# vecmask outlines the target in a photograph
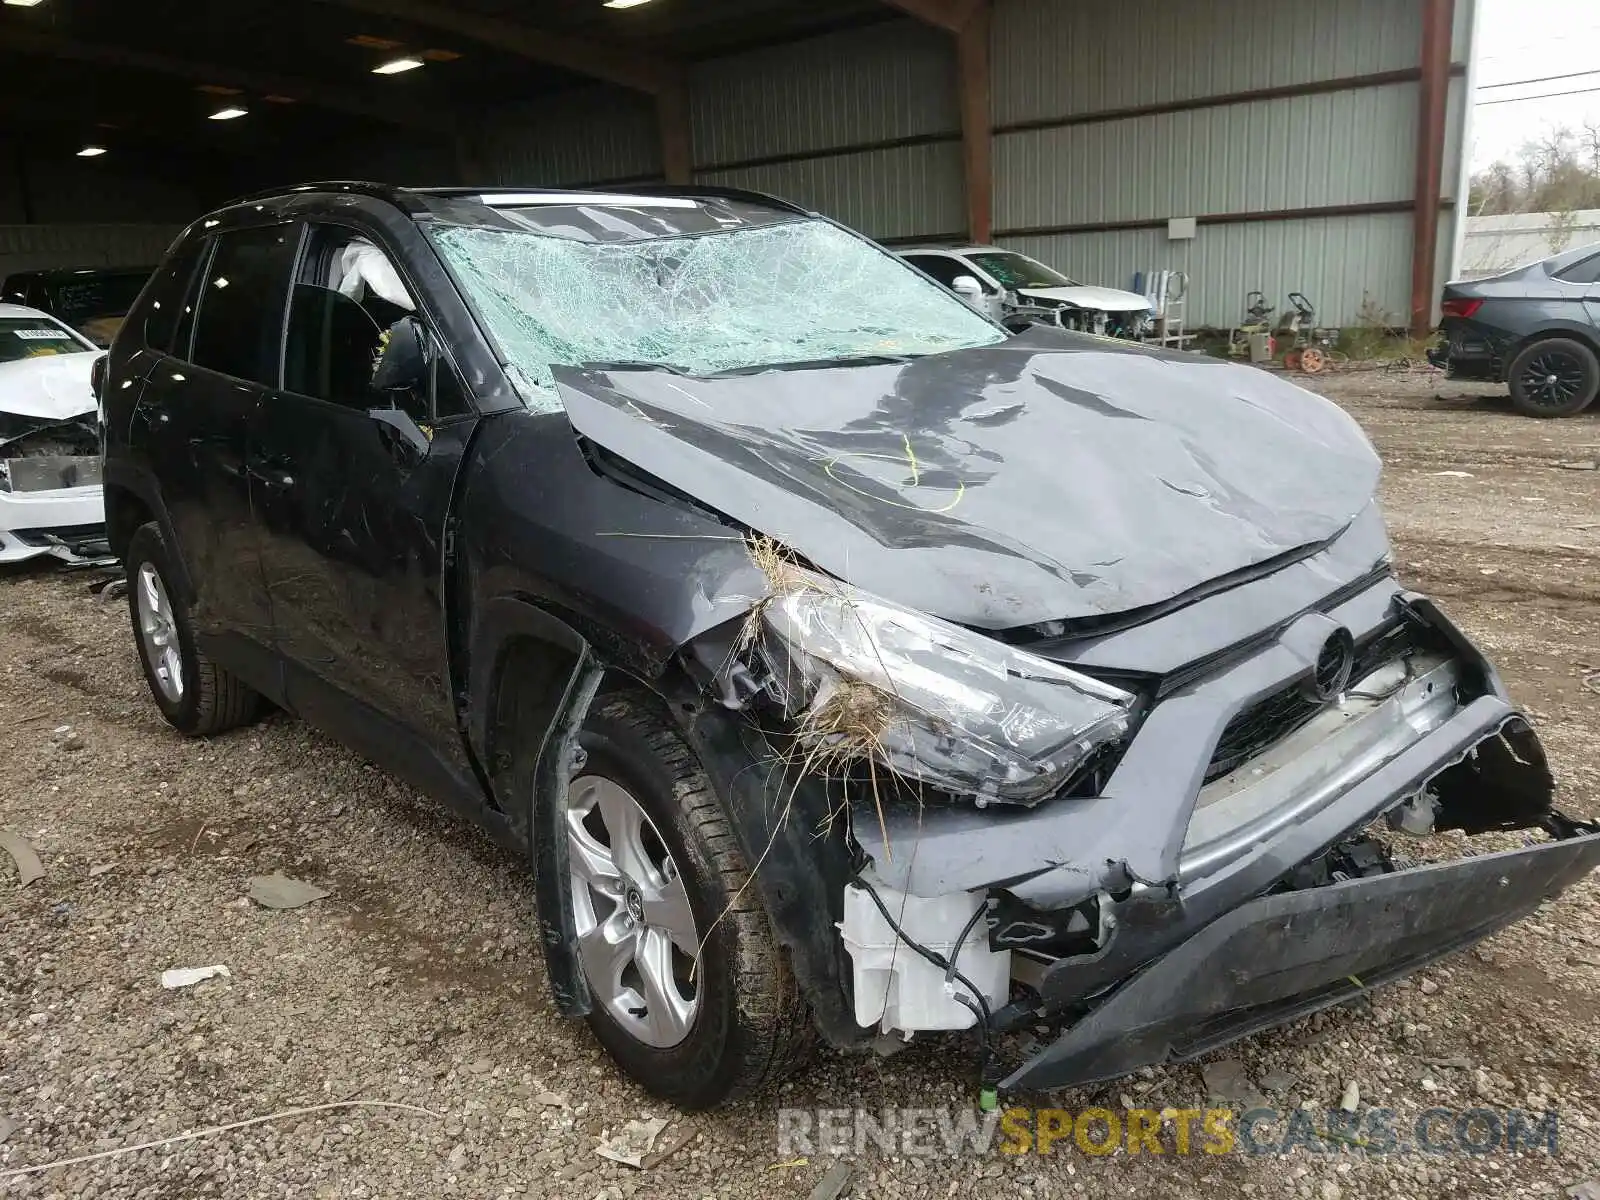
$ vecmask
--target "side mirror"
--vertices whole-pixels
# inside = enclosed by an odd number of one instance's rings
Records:
[[[408,413],[401,409],[380,409],[370,409],[368,415],[378,424],[380,437],[404,460],[404,465],[414,465],[426,457],[431,445],[429,436]]]
[[[983,306],[984,296],[982,285],[975,277],[968,275],[961,275],[954,278],[951,284],[951,290],[966,303],[976,308]]]
[[[371,387],[378,392],[401,391],[422,387],[427,379],[428,364],[425,333],[419,319],[408,315],[397,320],[384,331],[381,337],[379,354],[373,370]]]
[[[102,352],[95,357],[90,369],[90,385],[91,391],[97,401],[103,402],[104,383],[108,372],[108,353]]]

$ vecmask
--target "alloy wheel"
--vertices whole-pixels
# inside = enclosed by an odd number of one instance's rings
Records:
[[[170,599],[159,573],[151,563],[143,563],[138,572],[136,598],[142,649],[160,691],[167,700],[175,704],[182,701],[184,693],[183,669],[176,624]]]
[[[587,775],[573,780],[567,804],[572,897],[579,955],[593,997],[626,1032],[649,1046],[664,1049],[680,1044],[689,1034],[700,1006],[695,966],[699,940],[686,886],[671,854],[647,813],[623,786],[603,776]]]
[[[1519,382],[1528,402],[1540,407],[1556,408],[1566,405],[1582,394],[1587,384],[1587,378],[1583,363],[1573,356],[1559,350],[1547,350],[1536,355],[1523,367]]]

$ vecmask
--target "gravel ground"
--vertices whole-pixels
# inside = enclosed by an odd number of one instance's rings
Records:
[[[806,1197],[829,1162],[778,1157],[776,1106],[972,1106],[971,1057],[959,1043],[919,1045],[889,1060],[825,1057],[781,1092],[715,1115],[667,1113],[613,1071],[584,1027],[550,1013],[532,930],[532,890],[519,864],[470,827],[306,727],[281,715],[212,742],[187,742],[167,730],[144,693],[122,604],[91,596],[86,575],[41,568],[0,578],[0,751],[9,767],[0,822],[37,846],[46,874],[23,890],[0,855],[0,1194],[105,1197]],[[1600,919],[1600,888],[1590,881],[1529,921],[1413,980],[1230,1049],[1227,1061],[1281,1108],[1331,1109],[1355,1082],[1360,1102],[1396,1109],[1401,1130],[1428,1106],[1558,1108],[1559,1154],[1115,1156],[855,1157],[853,1196],[1293,1196],[1553,1196],[1600,1173]],[[1332,376],[1322,387],[1365,423],[1388,462],[1383,493],[1403,576],[1438,597],[1488,650],[1543,731],[1570,812],[1600,811],[1600,713],[1583,679],[1600,667],[1600,472],[1573,468],[1600,460],[1600,416],[1537,423],[1425,371]],[[1059,1098],[1063,1106],[1201,1106],[1208,1091],[1199,1066],[1179,1066]],[[296,1108],[351,1100],[399,1102],[430,1111],[354,1107],[308,1114],[36,1175],[5,1178],[2,1172]],[[672,1119],[658,1146],[694,1135],[667,1159],[642,1172],[597,1157],[599,1137],[651,1114]],[[332,893],[297,911],[267,911],[244,898],[250,877],[279,870]],[[163,969],[221,963],[232,973],[179,991],[159,986]]]

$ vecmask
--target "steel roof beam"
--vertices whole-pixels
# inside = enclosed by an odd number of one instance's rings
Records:
[[[237,87],[258,95],[283,95],[319,108],[355,115],[382,123],[452,134],[458,123],[449,109],[416,106],[403,101],[386,101],[372,93],[320,82],[227,65],[204,63],[125,47],[82,42],[55,34],[7,27],[2,47],[9,51],[186,78],[199,82]]]
[[[692,169],[686,74],[682,65],[673,60],[575,36],[551,32],[511,20],[459,10],[426,0],[318,0],[318,1],[454,34],[517,56],[650,95],[655,99],[660,132],[660,149],[664,174],[670,183],[689,183]]]

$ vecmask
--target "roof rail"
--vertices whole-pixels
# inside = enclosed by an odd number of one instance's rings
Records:
[[[582,187],[539,188],[500,186],[474,187],[469,186],[405,187],[368,181],[343,180],[339,181],[314,181],[264,190],[236,198],[219,207],[224,209],[247,203],[281,198],[304,192],[337,192],[362,195],[388,201],[411,212],[418,211],[413,197],[463,198],[482,195],[555,193],[570,194],[590,192],[607,196],[629,195],[736,200],[808,216],[811,209],[756,190],[708,185],[674,185],[649,183],[613,188]]]
[[[809,216],[813,212],[809,208],[770,194],[750,189],[709,185],[679,185],[650,183],[615,189],[619,192],[686,198],[707,197],[743,201]]]
[[[407,193],[428,190],[402,187],[370,181],[350,180],[312,181],[267,189],[235,198],[220,206],[218,211],[251,202],[282,198],[305,192],[337,192],[367,196],[388,201],[409,210],[415,206],[407,203]]]
[[[641,183],[612,186],[536,187],[517,187],[507,186],[475,187],[457,186],[401,189],[408,192],[438,197],[461,197],[502,194],[535,194],[548,193],[566,195],[592,193],[598,196],[614,197],[631,195],[687,198],[714,198],[738,200],[809,216],[810,210],[775,196],[754,190],[707,185],[703,186]]]

